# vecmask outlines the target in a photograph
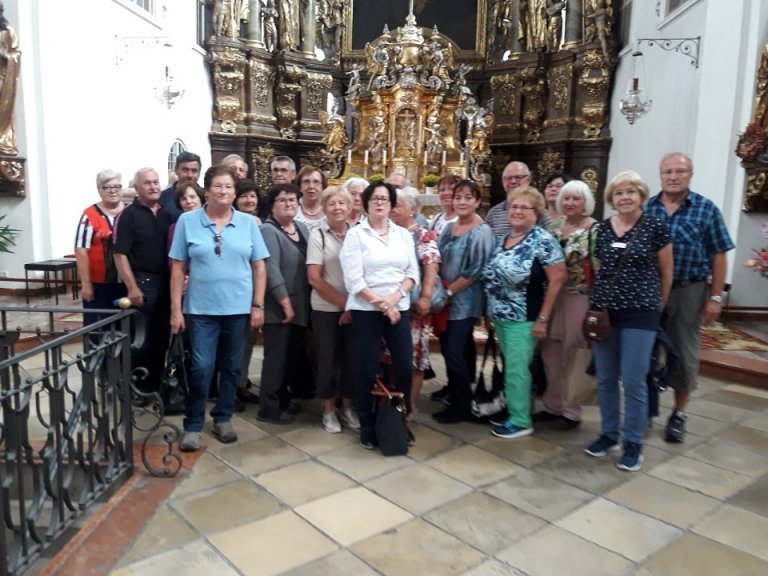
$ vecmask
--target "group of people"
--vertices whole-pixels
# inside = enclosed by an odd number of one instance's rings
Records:
[[[237,400],[259,403],[258,420],[274,424],[289,424],[302,409],[295,399],[318,396],[322,402],[322,425],[329,433],[358,430],[363,448],[376,447],[374,381],[385,374],[404,396],[407,413],[417,414],[422,382],[430,370],[429,335],[437,335],[446,366],[447,386],[429,396],[448,405],[431,416],[441,425],[471,420],[472,385],[476,372],[475,327],[485,316],[493,327],[502,352],[507,409],[491,418],[493,436],[515,438],[533,434],[533,422],[568,431],[581,425],[581,407],[567,400],[571,350],[587,347],[580,323],[589,308],[608,311],[612,330],[609,339],[592,343],[601,417],[601,434],[585,451],[595,458],[623,445],[619,468],[633,472],[642,466],[642,444],[649,423],[646,378],[658,329],[663,325],[681,357],[679,371],[670,378],[676,401],[664,435],[669,442],[683,442],[687,397],[697,384],[699,326],[719,316],[725,273],[725,253],[734,247],[717,207],[689,188],[694,167],[685,154],[668,154],[661,160],[661,193],[651,198],[648,184],[634,171],[619,172],[608,184],[604,196],[616,214],[600,222],[593,220],[594,196],[588,185],[559,172],[546,178],[544,193],[531,186],[531,172],[523,162],[509,162],[501,176],[506,198],[480,217],[481,191],[474,182],[445,174],[437,185],[442,211],[428,222],[418,214],[417,192],[399,172],[380,183],[352,177],[340,186],[328,186],[322,170],[279,156],[270,163],[272,185],[264,197],[247,177],[247,163],[234,154],[206,171],[202,190],[197,184],[201,159],[185,151],[176,159],[177,184],[161,192],[156,170],[141,168],[134,177],[135,201],[123,209],[120,174],[107,170],[96,175],[101,200],[84,211],[77,233],[76,248],[85,308],[111,308],[115,299],[125,294],[146,319],[147,343],[132,359],[149,372],[139,389],[157,390],[170,330],[187,332],[192,357],[181,450],[198,449],[211,381],[218,377],[218,396],[211,412],[214,436],[224,443],[238,439],[231,421]],[[530,363],[538,347],[549,382],[539,411],[532,411]],[[258,333],[263,331],[264,351],[259,395],[249,392],[248,368]],[[430,308],[436,289],[444,288],[448,303],[438,312]],[[624,390],[624,425],[620,426],[620,382]]]

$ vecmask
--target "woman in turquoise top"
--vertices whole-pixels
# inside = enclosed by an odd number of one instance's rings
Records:
[[[506,420],[494,423],[493,435],[503,438],[515,438],[532,434],[530,410],[531,376],[529,368],[537,341],[546,337],[548,323],[554,304],[566,277],[563,252],[559,244],[550,233],[535,224],[545,211],[545,199],[534,187],[521,187],[512,191],[507,198],[511,232],[501,239],[482,274],[488,298],[488,314],[493,321],[504,358],[505,391],[509,415]]]
[[[445,360],[448,382],[450,407],[432,416],[439,423],[454,423],[464,420],[470,415],[471,383],[476,369],[472,329],[483,313],[483,298],[482,285],[473,280],[479,276],[493,249],[495,238],[491,229],[476,213],[481,201],[480,190],[474,182],[464,179],[455,186],[453,196],[454,210],[458,217],[456,221],[448,224],[440,236],[438,245],[442,259],[440,275],[446,285],[449,298],[447,327],[439,335],[441,350]],[[471,357],[465,352],[469,344],[473,344]]]

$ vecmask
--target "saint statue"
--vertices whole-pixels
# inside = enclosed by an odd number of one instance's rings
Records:
[[[4,16],[4,6],[0,3],[0,153],[14,155],[18,153],[14,129],[14,111],[17,82],[19,74],[21,53],[18,48],[18,40],[15,31]]]
[[[546,0],[520,0],[519,7],[519,25],[518,38],[525,47],[526,51],[530,52],[542,50],[546,47],[547,21]]]
[[[562,17],[562,10],[567,2],[560,0],[548,0],[547,3],[546,13],[548,17],[546,47],[548,52],[555,52],[559,50],[561,41],[562,29],[563,22]]]
[[[335,101],[330,113],[323,110],[320,111],[319,116],[324,131],[323,142],[327,151],[332,154],[338,152],[347,146],[348,140],[345,131],[345,118],[337,113],[337,106]]]
[[[248,0],[216,0],[213,12],[213,23],[215,35],[220,36],[226,36],[232,38],[237,38],[240,33],[240,21],[248,21],[249,9]]]
[[[765,44],[756,76],[756,86],[755,105],[753,117],[753,121],[759,124],[764,130],[768,131],[768,44]]]
[[[279,45],[282,50],[293,51],[297,48],[295,33],[299,26],[298,21],[298,6],[296,0],[279,0],[278,6],[279,20]]]
[[[277,49],[278,39],[277,25],[276,21],[278,17],[278,13],[273,0],[266,0],[266,4],[262,9],[262,17],[264,21],[264,43],[266,48],[269,52],[273,52]]]

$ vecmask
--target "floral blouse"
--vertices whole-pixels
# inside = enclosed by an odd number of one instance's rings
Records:
[[[523,322],[534,321],[539,312],[546,290],[547,277],[544,268],[564,261],[563,251],[553,236],[541,227],[535,226],[522,241],[510,248],[503,248],[507,236],[500,238],[495,250],[484,270],[482,276],[488,298],[488,314],[492,319]]]
[[[589,237],[592,230],[592,245],[594,250],[594,243],[596,228],[590,228],[595,221],[591,218],[587,219],[587,225],[574,230],[566,236],[561,230],[562,218],[552,222],[547,229],[559,243],[564,253],[567,272],[567,277],[564,286],[564,291],[585,293],[588,288],[588,278],[591,269],[591,265],[588,259],[590,247]]]
[[[435,263],[441,263],[441,257],[437,243],[439,235],[435,232],[418,225],[412,232],[416,249],[417,259],[420,266],[424,266]]]

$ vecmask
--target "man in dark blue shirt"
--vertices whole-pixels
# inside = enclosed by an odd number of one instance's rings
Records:
[[[201,160],[198,155],[187,151],[183,151],[177,156],[174,171],[177,177],[177,183],[193,183],[197,184],[201,169]],[[160,195],[159,204],[171,215],[174,222],[176,221],[182,212],[176,205],[175,198],[176,185],[174,184],[163,190]]]
[[[721,313],[727,263],[726,253],[734,247],[720,211],[710,200],[690,190],[690,183],[693,173],[692,161],[683,153],[670,153],[663,157],[660,164],[662,192],[648,200],[646,212],[659,218],[669,226],[673,243],[674,279],[671,293],[664,309],[663,326],[673,343],[680,358],[677,368],[670,378],[670,383],[675,392],[675,407],[667,423],[665,438],[667,442],[682,442],[685,434],[685,410],[690,392],[696,388],[696,377],[699,369],[700,327],[714,322]]]

